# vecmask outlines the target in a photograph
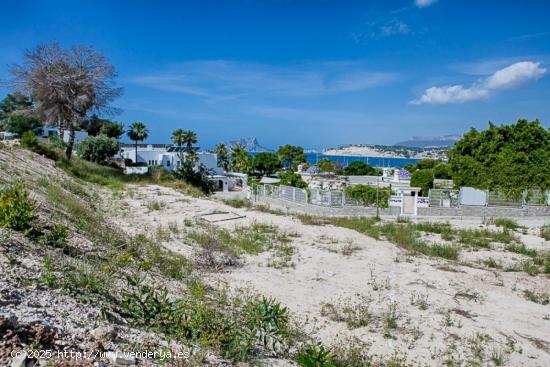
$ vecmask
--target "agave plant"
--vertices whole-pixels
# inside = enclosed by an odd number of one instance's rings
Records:
[[[321,344],[314,344],[306,347],[296,355],[296,361],[300,367],[336,367],[333,361],[334,358],[330,350],[325,349]]]
[[[286,307],[281,306],[281,304],[274,299],[270,298],[262,297],[253,309],[254,315],[254,328],[256,331],[259,343],[263,345],[264,348],[270,348],[274,350],[283,343],[283,338],[288,335],[288,311]]]

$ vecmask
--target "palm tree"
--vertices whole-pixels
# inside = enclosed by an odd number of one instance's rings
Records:
[[[138,141],[143,141],[147,138],[149,133],[144,123],[140,122],[135,122],[130,125],[130,128],[127,133],[128,137],[132,140],[135,141],[135,163],[138,163],[137,148],[138,150]]]
[[[187,147],[187,151],[190,152],[192,149],[193,144],[195,144],[198,142],[196,133],[190,130],[184,132],[184,138],[183,142],[185,143]]]
[[[250,166],[250,158],[247,150],[241,144],[237,144],[232,147],[231,151],[232,167],[235,171],[240,172],[245,172],[249,170]]]
[[[216,145],[214,151],[217,156],[218,162],[218,166],[222,167],[225,171],[229,171],[230,166],[229,153],[226,145],[222,143]]]
[[[186,141],[186,132],[182,129],[177,129],[173,131],[171,138],[173,144],[179,148],[181,148],[181,146],[183,146]]]

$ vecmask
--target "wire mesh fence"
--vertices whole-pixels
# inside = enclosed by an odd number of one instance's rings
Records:
[[[308,200],[308,195],[306,190],[284,185],[278,186],[266,184],[253,187],[253,192],[259,197],[274,199],[280,199],[284,200],[298,203],[303,204],[307,204]]]
[[[543,205],[550,205],[550,191],[545,191],[538,189],[530,189],[525,191],[523,198],[524,202],[528,205],[538,206]]]
[[[459,203],[459,190],[445,189],[430,189],[428,197],[429,197],[429,206],[434,207],[458,207]]]
[[[349,207],[360,207],[365,205],[358,200],[346,195],[346,191],[340,190],[302,189],[289,186],[264,184],[251,187],[256,198],[266,198],[282,200],[292,202],[299,204],[308,204],[320,206],[336,208]],[[550,191],[545,191],[537,189],[528,190],[519,198],[512,198],[498,191],[480,190],[477,191],[484,191],[484,199],[473,205],[500,207],[522,207],[528,205],[537,205],[541,206],[550,205]],[[430,207],[447,207],[451,208],[461,206],[461,199],[462,190],[450,189],[430,189],[428,197]]]
[[[487,204],[488,206],[509,207],[519,207],[523,206],[523,200],[520,198],[513,198],[508,196],[503,193],[495,191],[488,191]]]

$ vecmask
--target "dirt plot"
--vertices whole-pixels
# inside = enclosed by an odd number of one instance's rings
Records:
[[[413,253],[385,239],[375,239],[355,230],[329,224],[315,225],[305,224],[297,217],[244,208],[233,208],[217,201],[187,197],[169,188],[153,186],[134,186],[113,205],[124,209],[125,215],[115,220],[128,232],[146,231],[157,234],[167,248],[186,254],[196,253],[201,234],[207,236],[210,231],[220,231],[225,236],[236,236],[230,241],[236,249],[246,249],[252,240],[264,239],[272,245],[252,251],[236,251],[239,262],[231,263],[221,271],[208,272],[207,277],[212,282],[225,282],[231,287],[248,286],[267,296],[275,297],[289,308],[305,330],[329,345],[355,337],[367,344],[372,355],[385,356],[399,355],[414,365],[442,366],[503,365],[550,366],[550,279],[541,266],[534,272],[530,249],[542,254],[550,250],[550,242],[539,237],[540,228],[550,222],[548,218],[517,219],[518,228],[510,229],[512,243],[485,240],[481,245],[469,246],[464,239],[460,243],[441,234],[418,231],[420,238],[428,244],[447,244],[460,247],[459,258],[452,260]],[[451,230],[504,230],[488,220],[449,220]],[[202,225],[195,218],[218,212],[235,213],[232,219]],[[286,259],[274,265],[274,257]],[[151,201],[159,202],[152,211]],[[430,218],[432,222],[446,220]]]

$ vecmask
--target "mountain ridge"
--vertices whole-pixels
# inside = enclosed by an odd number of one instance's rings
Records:
[[[224,144],[230,149],[236,145],[241,145],[249,152],[255,153],[260,152],[273,152],[273,150],[265,147],[259,144],[258,139],[254,137],[245,137],[247,138],[242,138],[235,140],[229,141]]]
[[[444,147],[448,147],[452,146],[455,142],[461,138],[461,136],[456,134],[447,134],[449,135],[437,136],[433,137],[417,136],[413,136],[411,139],[395,143],[393,146],[411,147],[418,148],[427,148]]]

